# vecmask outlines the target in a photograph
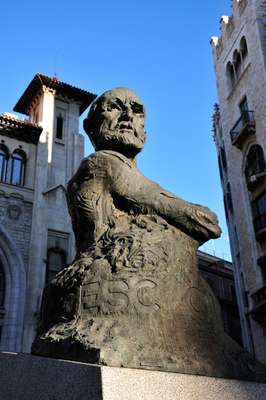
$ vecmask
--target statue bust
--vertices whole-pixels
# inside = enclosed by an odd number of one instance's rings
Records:
[[[44,292],[40,325],[32,350],[34,354],[71,359],[107,365],[156,369],[169,371],[256,380],[265,380],[265,369],[224,333],[218,304],[209,286],[199,275],[197,264],[197,248],[209,239],[219,237],[220,230],[216,216],[208,208],[184,201],[148,179],[137,169],[135,157],[143,148],[145,141],[144,119],[146,115],[142,101],[131,90],[124,88],[117,88],[106,92],[95,100],[84,123],[84,128],[95,148],[95,153],[84,159],[76,173],[68,184],[67,197],[76,242],[77,254],[72,264],[60,272]]]

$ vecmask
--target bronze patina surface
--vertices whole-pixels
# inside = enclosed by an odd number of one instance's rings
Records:
[[[153,369],[231,378],[266,381],[266,368],[255,360],[224,332],[218,303],[211,289],[199,274],[197,266],[197,250],[200,244],[221,234],[216,216],[207,208],[184,201],[143,176],[136,166],[135,157],[142,150],[145,140],[144,120],[145,112],[142,102],[133,92],[125,88],[118,88],[104,93],[92,105],[84,126],[95,148],[96,152],[83,160],[77,172],[68,184],[68,202],[76,241],[77,253],[74,262],[58,274],[44,293],[40,327],[32,349],[34,354],[70,359],[113,366]]]

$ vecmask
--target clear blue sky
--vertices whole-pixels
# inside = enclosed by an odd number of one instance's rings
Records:
[[[217,99],[210,44],[210,36],[219,35],[219,22],[221,15],[231,14],[231,0],[187,0],[183,2],[176,0],[112,0],[47,1],[39,2],[31,0],[15,0],[1,3],[0,46],[0,112],[11,111],[16,102],[37,71],[52,76],[56,72],[58,79],[98,94],[115,86],[126,86],[136,91],[143,100],[147,110],[147,125],[148,139],[144,151],[139,157],[138,166],[145,175],[186,200],[206,205],[218,214],[223,233],[221,239],[208,242],[202,250],[211,252],[215,250],[218,256],[229,257],[229,245],[224,214],[215,148],[213,143],[211,118],[213,106]],[[93,151],[86,140],[86,155]]]

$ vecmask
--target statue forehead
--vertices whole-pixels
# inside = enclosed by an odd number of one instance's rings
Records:
[[[127,88],[114,88],[103,93],[100,97],[101,101],[105,101],[112,100],[117,98],[124,102],[127,100],[136,102],[142,105],[143,105],[143,103],[141,99],[131,90]]]

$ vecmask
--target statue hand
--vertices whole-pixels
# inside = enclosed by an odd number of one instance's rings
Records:
[[[212,238],[218,238],[221,234],[221,230],[219,226],[217,217],[212,211],[205,207],[199,206],[195,206],[188,211],[190,221],[193,223],[193,230],[196,235],[201,243],[203,243]]]

